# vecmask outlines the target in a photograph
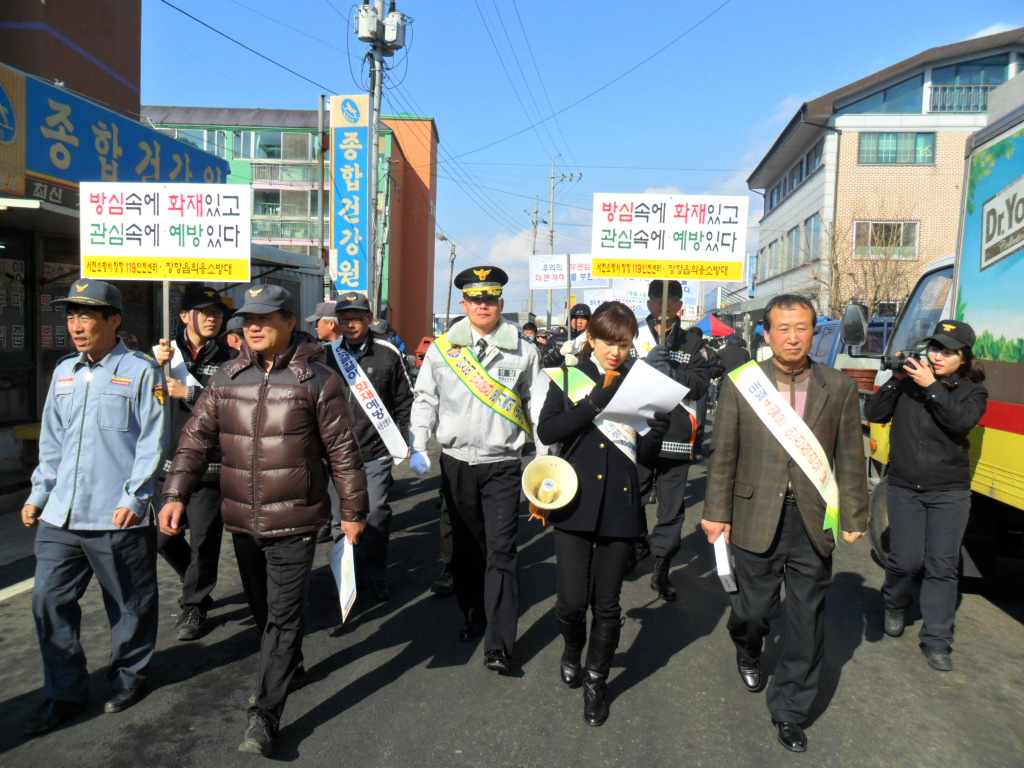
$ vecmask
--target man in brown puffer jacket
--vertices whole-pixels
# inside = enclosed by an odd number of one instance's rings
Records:
[[[245,304],[237,312],[244,317],[246,343],[239,357],[222,365],[200,398],[182,434],[164,486],[160,526],[167,535],[177,535],[184,508],[202,478],[209,457],[218,447],[222,455],[222,516],[225,529],[231,532],[243,588],[262,638],[258,688],[240,751],[271,755],[288,691],[299,687],[304,674],[301,649],[309,583],[315,551],[317,529],[331,516],[326,484],[330,473],[341,501],[342,531],[354,545],[362,532],[368,506],[365,473],[340,377],[315,359],[320,353],[320,345],[303,343],[294,335],[295,317],[288,307],[291,294],[277,285],[254,285],[247,291]]]

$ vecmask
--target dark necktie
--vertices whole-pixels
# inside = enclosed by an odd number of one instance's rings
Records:
[[[477,353],[478,359],[482,359],[486,352],[488,345],[487,341],[483,338],[480,338],[476,344]]]

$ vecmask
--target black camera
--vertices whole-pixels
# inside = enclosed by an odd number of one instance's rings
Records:
[[[886,356],[882,358],[881,366],[882,370],[888,369],[897,372],[904,370],[908,360],[913,360],[920,365],[930,365],[925,352],[917,350],[904,350],[899,352],[894,356]]]

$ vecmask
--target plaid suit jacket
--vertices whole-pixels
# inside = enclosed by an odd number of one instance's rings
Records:
[[[829,555],[835,546],[831,531],[823,531],[825,503],[811,482],[771,434],[741,395],[732,380],[725,376],[714,421],[713,452],[709,462],[707,488],[703,516],[706,520],[732,524],[730,542],[750,552],[763,553],[770,549],[779,525],[787,485],[792,485],[802,519],[815,549],[823,556]],[[841,531],[866,531],[868,503],[863,442],[856,383],[839,370],[809,361],[811,372],[804,419],[830,457],[839,488]],[[769,359],[759,364],[772,383],[776,384],[773,361]]]

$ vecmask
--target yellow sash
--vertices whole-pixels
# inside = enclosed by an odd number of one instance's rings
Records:
[[[517,393],[491,378],[469,347],[451,344],[447,339],[447,334],[437,338],[434,342],[444,359],[467,389],[482,402],[497,413],[518,426],[532,437],[532,430],[524,414],[522,400]]]

